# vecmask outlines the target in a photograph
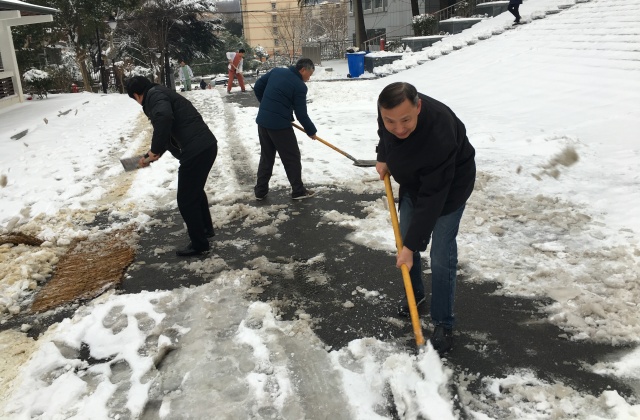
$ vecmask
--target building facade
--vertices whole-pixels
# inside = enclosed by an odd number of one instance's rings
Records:
[[[280,56],[292,58],[300,56],[303,44],[321,40],[341,41],[345,39],[348,33],[347,28],[347,1],[324,1],[320,3],[316,1],[304,2],[301,7],[296,0],[241,0],[243,34],[248,44],[254,48],[258,46],[263,47],[270,56]]]
[[[361,0],[362,2],[365,27],[368,40],[374,39],[373,46],[379,45],[377,40],[380,36],[389,39],[413,36],[411,3],[407,0]],[[432,13],[441,9],[442,4],[441,0],[418,0],[418,6],[421,13]],[[355,46],[355,22],[353,10],[353,0],[351,0],[349,5],[348,28],[349,33],[352,38]]]
[[[285,48],[283,45],[280,35],[282,20],[285,14],[298,9],[297,0],[241,0],[241,12],[244,37],[249,45],[254,48],[258,46],[262,47],[271,55],[284,52]]]

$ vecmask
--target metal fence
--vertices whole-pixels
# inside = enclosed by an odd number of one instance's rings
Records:
[[[352,45],[350,40],[343,40],[341,41],[320,41],[308,43],[303,46],[303,56],[307,57],[306,53],[312,55],[308,57],[312,59],[314,63],[319,64],[324,60],[340,59],[345,57],[346,50]]]

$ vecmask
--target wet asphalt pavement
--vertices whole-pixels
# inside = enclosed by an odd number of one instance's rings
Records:
[[[298,319],[300,310],[311,316],[313,329],[328,347],[339,349],[355,339],[367,337],[393,342],[411,352],[415,352],[415,342],[410,320],[397,317],[397,303],[403,296],[402,278],[393,256],[348,241],[346,228],[322,222],[322,215],[331,210],[361,218],[365,217],[360,203],[380,199],[385,194],[354,194],[348,191],[316,186],[319,192],[315,198],[299,201],[290,200],[289,191],[271,191],[265,201],[249,203],[254,206],[286,205],[286,214],[291,218],[278,226],[279,239],[272,235],[256,236],[254,229],[271,224],[271,220],[257,225],[243,226],[242,220],[235,221],[218,230],[212,242],[211,255],[217,255],[227,263],[229,269],[253,268],[251,261],[262,256],[272,265],[254,285],[253,293],[247,293],[247,299],[270,302],[285,321]],[[455,333],[455,348],[446,358],[446,362],[457,374],[478,376],[467,383],[468,389],[475,394],[482,392],[482,377],[502,377],[520,369],[529,369],[542,379],[550,382],[559,381],[576,389],[597,396],[605,390],[616,389],[623,396],[633,396],[633,388],[615,379],[594,374],[582,367],[605,359],[621,351],[620,347],[573,341],[563,338],[563,331],[547,322],[542,308],[546,301],[500,296],[494,293],[499,286],[494,283],[471,283],[459,276],[456,297],[456,312],[458,323]],[[153,250],[161,244],[181,246],[185,240],[181,217],[176,210],[154,216],[164,222],[141,237],[137,262],[144,261],[143,265],[134,263],[121,287],[123,292],[136,293],[144,290],[169,289],[202,284],[205,280],[180,267],[182,259],[172,252],[156,255]],[[428,303],[419,307],[425,338],[433,331],[429,327]],[[231,244],[236,240],[250,244],[240,251]],[[368,297],[356,288],[379,292],[379,296]],[[425,275],[426,288],[430,291],[430,275]],[[353,302],[353,307],[344,307],[346,301]],[[272,267],[284,267],[280,274]],[[311,260],[321,254],[326,258]]]

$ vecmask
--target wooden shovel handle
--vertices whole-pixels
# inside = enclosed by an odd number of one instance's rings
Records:
[[[402,264],[401,269],[405,291],[406,292],[410,315],[411,320],[416,343],[419,348],[425,345],[425,341],[422,332],[414,294],[408,267],[404,264]],[[396,243],[398,254],[403,249],[403,245],[399,227],[398,219],[390,179],[389,173],[387,173],[384,178],[386,192]]]
[[[355,162],[356,162],[356,159],[347,153],[328,142],[328,141],[324,140],[316,135],[316,139],[327,146],[340,153]],[[292,126],[303,132],[307,133],[306,132],[302,127],[295,123],[292,123]]]

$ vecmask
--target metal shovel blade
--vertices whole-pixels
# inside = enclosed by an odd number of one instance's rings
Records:
[[[355,160],[353,164],[356,166],[361,167],[375,167],[377,162],[376,160]]]
[[[119,159],[122,164],[125,171],[128,172],[136,170],[140,168],[138,164],[140,160],[144,156],[136,156],[132,157]]]

